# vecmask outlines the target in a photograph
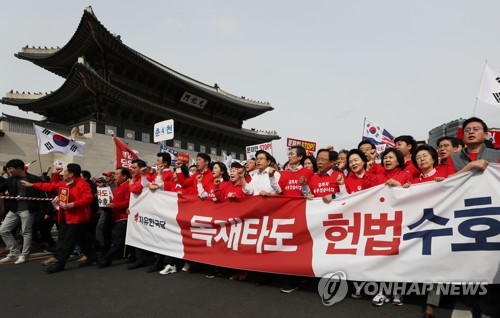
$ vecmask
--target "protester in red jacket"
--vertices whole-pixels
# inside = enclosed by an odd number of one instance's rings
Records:
[[[98,264],[101,268],[110,266],[114,258],[118,258],[122,254],[124,249],[128,216],[127,210],[128,210],[130,198],[130,192],[128,179],[131,179],[131,174],[126,168],[118,167],[115,173],[115,182],[116,186],[113,190],[113,198],[107,207],[112,209],[113,218],[115,223],[112,231],[113,235],[111,247],[105,255],[100,259]]]
[[[91,189],[87,181],[81,178],[81,168],[79,164],[69,163],[63,173],[63,179],[61,182],[58,176],[62,169],[57,169],[53,175],[50,183],[45,183],[37,182],[33,184],[25,181],[21,183],[25,186],[30,187],[47,192],[54,192],[59,194],[59,207],[64,212],[67,225],[67,229],[62,241],[58,242],[54,255],[57,261],[45,269],[47,273],[54,273],[64,270],[67,258],[71,255],[77,242],[81,245],[82,249],[89,253],[88,258],[83,265],[88,265],[95,261],[95,240],[91,234],[90,230],[91,208],[90,206],[93,200]]]
[[[362,140],[358,145],[358,149],[364,153],[368,161],[367,162],[366,172],[373,174],[379,174],[384,172],[382,165],[376,162],[375,161],[377,153],[376,147],[373,143],[368,140]]]
[[[156,163],[156,171],[152,173],[148,173],[146,177],[149,183],[148,185],[149,189],[153,191],[158,189],[162,189],[166,191],[174,191],[175,187],[175,182],[173,177],[174,173],[170,168],[171,161],[171,157],[169,153],[158,153]]]
[[[388,148],[383,152],[381,157],[383,166],[385,170],[383,174],[377,174],[376,177],[375,184],[373,185],[384,184],[390,186],[402,186],[407,188],[411,185],[412,177],[410,173],[404,170],[405,168],[405,163],[404,158],[401,152],[394,148]]]
[[[363,151],[357,149],[353,149],[348,152],[347,157],[347,161],[349,169],[349,173],[345,180],[345,184],[346,192],[349,194],[357,192],[366,189],[375,184],[374,180],[376,177],[376,175],[372,173],[367,173],[366,168],[367,168],[368,160]],[[341,185],[341,193],[343,188]]]
[[[129,179],[129,188],[130,192],[137,197],[142,193],[144,187],[148,187],[148,182],[146,176],[149,172],[146,162],[140,159],[132,160],[131,168],[131,172],[133,179]],[[147,258],[150,253],[148,251],[135,247],[135,262],[127,267],[130,270],[136,269],[142,267],[147,266]]]
[[[436,150],[432,147],[428,145],[422,145],[418,146],[412,156],[413,165],[418,168],[421,173],[418,177],[413,179],[412,184],[430,181],[441,181],[445,179],[448,175],[446,167],[442,168],[438,165],[438,155]]]
[[[307,183],[315,173],[311,170],[303,167],[307,154],[306,150],[301,146],[292,146],[288,154],[288,160],[289,169],[281,171],[279,182],[275,182],[274,174],[270,173],[270,179],[271,185],[277,194],[282,194],[286,196],[302,196],[300,178],[304,177]]]
[[[339,181],[343,184],[343,174],[338,171],[332,170],[337,159],[337,153],[326,149],[318,150],[316,159],[318,167],[318,172],[313,175],[308,184],[305,177],[301,177],[300,182],[302,186],[302,194],[310,199],[316,197],[322,197],[325,203],[330,203],[335,198],[335,194],[339,192]]]
[[[197,180],[198,175],[202,175],[201,183],[204,188],[214,181],[212,173],[209,168],[209,164],[211,163],[211,158],[208,154],[204,153],[198,153],[196,160],[196,166],[198,170],[196,173],[188,178],[186,178],[180,169],[182,162],[178,161],[176,163],[176,173],[178,180],[178,182],[183,188],[187,188],[186,191],[189,194],[197,195],[197,190],[198,178]]]
[[[130,192],[137,195],[141,194],[144,187],[147,187],[148,183],[146,176],[149,171],[146,162],[140,159],[137,159],[132,161],[131,167],[131,171],[132,179],[129,179],[129,186]]]
[[[227,167],[224,163],[220,162],[213,163],[212,170],[213,182],[208,183],[205,187],[202,182],[203,180],[203,175],[198,174],[197,179],[197,186],[198,196],[202,199],[211,200],[216,201],[215,190],[220,187],[220,183],[225,183],[229,181],[229,176]]]
[[[241,184],[241,180],[245,179],[245,167],[236,161],[231,164],[231,169],[229,173],[229,181],[223,181],[218,184],[214,182],[215,183],[214,192],[216,201],[222,201],[227,199],[231,200],[232,199],[240,198],[245,196]]]

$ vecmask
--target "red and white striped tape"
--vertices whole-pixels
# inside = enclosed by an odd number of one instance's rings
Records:
[[[20,200],[24,200],[39,201],[51,201],[54,199],[48,198],[34,197],[30,197],[12,196],[0,196],[0,199]]]

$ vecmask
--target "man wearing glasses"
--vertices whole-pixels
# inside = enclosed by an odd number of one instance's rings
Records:
[[[485,170],[489,163],[500,163],[500,151],[493,149],[487,148],[484,143],[488,136],[487,133],[487,126],[484,121],[476,117],[472,117],[463,122],[462,126],[464,134],[464,138],[463,140],[466,146],[462,151],[451,155],[451,160],[448,160],[448,170],[450,174],[467,172],[475,169],[483,171]]]
[[[451,160],[448,160],[448,168],[449,173],[455,172],[460,173],[477,169],[483,172],[487,167],[489,163],[500,163],[500,151],[485,147],[485,141],[488,137],[487,132],[487,126],[484,121],[476,117],[471,117],[464,122],[462,126],[464,134],[464,144],[467,146],[463,150],[450,156]],[[479,296],[477,307],[481,313],[481,317],[497,317],[500,311],[499,307],[500,295],[500,284],[490,284],[487,288],[487,294]]]

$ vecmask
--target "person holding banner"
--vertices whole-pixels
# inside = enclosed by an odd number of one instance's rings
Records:
[[[211,158],[208,154],[204,153],[198,153],[195,161],[196,163],[197,172],[188,178],[185,177],[181,170],[182,162],[176,161],[176,173],[179,184],[184,188],[186,188],[186,193],[194,195],[197,195],[197,187],[198,181],[197,179],[198,175],[201,175],[201,180],[203,187],[204,187],[213,182],[213,176],[209,168],[211,162]]]
[[[270,176],[271,184],[275,192],[287,196],[292,196],[301,197],[302,195],[300,181],[301,177],[305,177],[307,183],[314,174],[313,170],[302,168],[307,154],[305,149],[301,146],[292,146],[288,154],[288,169],[281,171],[281,175],[278,184],[274,175]]]
[[[488,148],[484,145],[488,137],[487,132],[488,128],[485,122],[479,118],[475,117],[471,117],[465,121],[462,126],[464,134],[464,141],[466,148],[457,153],[452,154],[448,163],[448,173],[461,173],[473,170],[485,170],[489,162],[496,163],[500,163],[500,151],[498,150]]]
[[[170,153],[165,152],[157,153],[156,166],[156,171],[148,173],[146,176],[146,180],[143,180],[143,186],[148,188],[152,191],[160,190],[176,192],[176,182],[174,179],[174,172],[170,169],[171,161],[171,157]],[[148,273],[158,272],[164,269],[165,265],[164,264],[166,257],[165,255],[155,254],[155,261],[150,265],[146,271]]]
[[[174,173],[173,176],[174,187],[174,191],[180,195],[187,194],[189,194],[190,188],[186,186],[182,186],[179,182],[179,180],[177,176],[177,173]],[[196,166],[193,166],[195,171],[192,172],[192,175],[191,173],[186,165],[185,163],[181,164],[179,170],[184,176],[184,178],[188,178],[193,175],[197,172]]]
[[[33,232],[32,228],[36,213],[41,209],[41,201],[27,200],[15,200],[11,199],[5,201],[7,213],[0,228],[0,233],[9,251],[8,255],[0,260],[0,264],[16,260],[14,264],[21,264],[27,262],[30,254]],[[9,177],[0,184],[0,193],[8,192],[10,197],[35,197],[39,198],[43,197],[43,193],[34,189],[27,189],[20,185],[24,182],[41,182],[41,178],[33,175],[26,172],[24,162],[18,159],[13,159],[7,162],[6,166]],[[23,238],[23,247],[20,253],[18,244],[11,231],[15,229],[21,222],[21,231]]]
[[[216,201],[222,201],[228,199],[234,199],[246,196],[243,192],[241,184],[241,180],[245,178],[245,169],[243,165],[236,161],[231,163],[231,169],[229,173],[229,181],[227,182],[216,183],[214,191]]]
[[[173,178],[174,172],[170,169],[171,159],[171,154],[164,152],[165,153],[157,153],[156,166],[157,167],[156,171],[148,174],[147,176],[148,186],[150,190],[154,191],[158,189],[162,189],[168,191],[174,191],[175,185]]]
[[[213,182],[204,187],[202,183],[203,175],[199,174],[198,173],[197,180],[198,181],[197,186],[198,196],[202,199],[206,199],[210,200],[217,201],[217,198],[215,194],[215,190],[221,186],[221,182],[225,182],[229,181],[229,176],[226,165],[221,162],[217,162],[213,164],[212,168]]]
[[[343,183],[343,174],[333,169],[338,156],[336,152],[326,149],[320,149],[317,153],[316,159],[318,167],[318,172],[314,174],[308,183],[305,177],[301,177],[300,182],[302,195],[310,199],[317,197],[322,197],[324,203],[329,203],[334,199],[336,194],[340,191],[339,183]]]
[[[142,193],[143,188],[149,185],[148,179],[147,181],[147,176],[150,171],[150,167],[148,167],[145,161],[141,159],[133,160],[130,166],[130,171],[133,179],[129,179],[129,188],[131,193],[138,195]]]
[[[500,163],[500,151],[486,147],[485,142],[488,137],[488,128],[486,124],[482,119],[475,117],[471,117],[463,122],[462,126],[464,134],[464,141],[466,148],[457,153],[452,154],[448,163],[448,172],[457,174],[475,170],[483,171],[487,168],[489,163]],[[487,287],[488,291],[486,295],[480,297],[478,307],[482,314],[493,317],[500,315],[500,284],[492,284]]]
[[[366,169],[368,164],[368,160],[363,151],[357,149],[353,149],[348,152],[347,157],[347,161],[349,169],[349,173],[345,180],[345,189],[348,194],[354,193],[369,188],[375,184],[375,175],[371,173],[367,173]],[[341,193],[343,187],[341,185]]]
[[[252,176],[251,182],[247,183],[244,179],[242,182],[243,192],[247,195],[260,195],[265,196],[277,194],[276,193],[271,184],[271,177],[274,177],[275,182],[279,182],[280,177],[280,173],[275,170],[276,169],[270,167],[272,160],[272,156],[268,152],[263,150],[256,151],[256,164],[257,170]]]
[[[63,173],[63,178],[60,182],[59,175],[63,168],[57,168],[52,176],[50,183],[21,181],[23,186],[28,187],[47,192],[54,192],[59,193],[59,207],[64,213],[66,221],[67,227],[63,240],[58,242],[56,248],[54,255],[56,261],[45,269],[47,273],[55,273],[64,270],[67,259],[72,253],[77,242],[80,244],[81,248],[87,252],[88,260],[81,265],[91,264],[95,259],[95,252],[94,239],[91,234],[90,228],[91,212],[91,204],[93,200],[93,196],[89,185],[81,176],[81,169],[80,165],[73,163],[69,163]]]
[[[399,186],[406,188],[410,187],[412,178],[410,173],[404,170],[405,166],[405,163],[403,155],[400,151],[395,148],[388,148],[381,154],[382,162],[385,173],[376,175],[375,185],[380,184],[384,184],[390,187]],[[389,297],[380,291],[372,298],[372,304],[376,306],[380,306],[389,301]],[[399,293],[394,292],[392,296],[392,304],[398,306],[403,305],[403,296]]]
[[[271,179],[274,179],[274,182],[279,182],[280,178],[280,173],[276,169],[271,167],[274,158],[265,150],[258,150],[256,153],[256,164],[257,170],[253,173],[251,181],[248,184],[244,178],[241,179],[241,184],[244,194],[258,196],[258,195],[265,196],[275,195],[276,191],[271,184]],[[257,285],[263,285],[268,284],[271,280],[268,274],[260,273],[256,274],[257,278]],[[236,279],[242,281],[247,280],[249,275],[247,271],[246,272],[238,273],[230,277],[230,279]]]
[[[149,171],[146,162],[140,159],[137,159],[132,161],[130,168],[131,170],[132,179],[129,179],[129,189],[131,193],[137,196],[141,194],[144,187],[148,186],[148,182],[146,176]],[[142,249],[135,247],[135,262],[128,266],[127,270],[131,270],[147,266],[147,258],[150,253]]]
[[[298,197],[302,197],[302,190],[300,181],[303,177],[307,183],[314,174],[313,170],[304,168],[303,165],[307,155],[307,152],[304,147],[297,145],[290,148],[288,155],[288,168],[282,171],[279,181],[277,183],[271,169],[270,178],[271,184],[276,193],[287,196]],[[285,279],[286,283],[279,290],[284,293],[290,293],[296,290],[300,287],[300,282],[304,279],[296,276],[286,276]]]
[[[416,178],[411,182],[415,184],[423,182],[434,181],[443,181],[447,176],[447,167],[439,168],[437,151],[432,147],[428,145],[422,145],[417,147],[412,156],[413,165],[418,168],[421,173],[419,177]],[[440,299],[440,295],[437,289],[437,285],[434,285],[432,289],[428,292],[424,317],[434,317],[434,308],[438,307]]]
[[[422,145],[418,146],[412,156],[413,165],[418,168],[420,172],[420,175],[412,181],[413,184],[418,183],[430,181],[442,181],[448,176],[447,169],[439,168],[438,163],[438,155],[435,149],[428,145]]]
[[[401,186],[407,189],[411,184],[412,178],[410,173],[405,170],[405,163],[403,155],[400,151],[395,148],[388,148],[381,155],[384,170],[384,174],[378,174],[376,177],[376,185],[380,184],[384,184],[390,186]]]

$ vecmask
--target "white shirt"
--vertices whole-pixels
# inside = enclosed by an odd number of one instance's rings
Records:
[[[270,166],[261,172],[257,170],[252,176],[252,180],[248,183],[246,185],[242,190],[247,195],[260,195],[260,191],[265,191],[272,194],[276,193],[271,184],[271,181],[269,176],[269,172]],[[274,178],[276,183],[280,180],[280,175],[278,171],[274,172]]]

